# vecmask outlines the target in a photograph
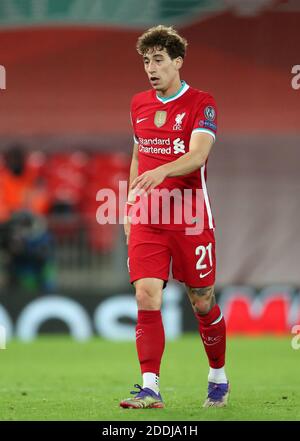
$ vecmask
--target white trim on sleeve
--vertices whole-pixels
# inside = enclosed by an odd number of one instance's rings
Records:
[[[214,134],[215,133],[207,129],[201,128],[196,128],[191,132],[193,133],[197,132],[201,132],[209,134],[214,138],[214,140],[216,139],[216,135]]]

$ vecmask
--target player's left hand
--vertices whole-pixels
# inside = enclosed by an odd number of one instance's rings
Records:
[[[161,166],[151,170],[147,171],[140,175],[132,182],[131,186],[131,190],[142,191],[146,192],[148,194],[157,186],[163,182],[166,177],[166,172],[162,166]]]

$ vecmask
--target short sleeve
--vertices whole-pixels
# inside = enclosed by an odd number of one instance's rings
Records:
[[[138,143],[138,139],[135,130],[135,125],[134,123],[135,119],[134,102],[134,98],[131,103],[130,112],[130,119],[133,131],[133,138],[135,143]]]
[[[208,95],[206,99],[199,103],[193,125],[192,129],[192,133],[199,132],[207,133],[211,135],[215,141],[217,130],[217,109],[215,101],[212,96]]]

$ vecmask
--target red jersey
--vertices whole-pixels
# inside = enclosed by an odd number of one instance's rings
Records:
[[[189,151],[189,144],[192,133],[197,132],[209,133],[215,140],[217,125],[217,113],[215,101],[211,95],[205,92],[193,89],[182,80],[182,86],[176,94],[166,98],[158,96],[154,89],[139,93],[133,97],[131,105],[131,116],[135,141],[138,145],[138,175],[166,163],[177,159]],[[199,216],[194,218],[196,211],[196,194],[201,193],[203,204],[202,217],[201,221],[204,229],[214,229],[214,221],[206,185],[207,171],[206,173],[206,163],[199,169],[186,175],[166,178],[156,189],[165,189],[170,191],[177,189],[183,194],[185,190],[190,190],[191,198],[192,214],[187,219],[182,217],[180,222],[174,220],[173,210],[175,201],[171,198],[171,213],[170,222],[164,223],[160,217],[158,221],[149,220],[150,225],[162,228],[181,230],[199,221]],[[158,212],[162,212],[162,199],[154,209]],[[153,199],[148,206],[154,205]]]

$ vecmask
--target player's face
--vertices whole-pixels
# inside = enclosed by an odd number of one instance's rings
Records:
[[[172,87],[172,84],[179,79],[179,70],[182,64],[182,58],[180,57],[172,60],[166,50],[166,49],[159,50],[155,48],[153,48],[146,53],[143,58],[144,62],[144,67],[148,77],[151,85],[154,89],[158,91],[165,92]]]

